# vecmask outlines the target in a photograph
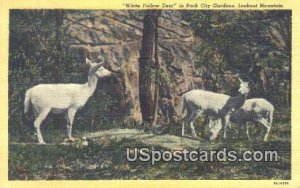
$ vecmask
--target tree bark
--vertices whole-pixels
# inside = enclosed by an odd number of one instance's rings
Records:
[[[52,13],[54,14],[55,22],[55,48],[53,65],[52,69],[52,76],[53,82],[59,82],[61,79],[61,75],[59,74],[60,70],[61,63],[62,59],[62,40],[62,32],[63,18],[64,14],[62,10],[56,10]]]
[[[154,90],[154,100],[152,110],[153,110],[152,112],[153,116],[152,127],[156,125],[157,123],[158,108],[159,90],[158,76],[158,71],[160,68],[160,66],[158,56],[158,19],[159,13],[156,14],[158,14],[155,18],[155,36],[154,53],[154,66],[156,71],[155,72]]]
[[[56,83],[61,82],[62,77],[61,72],[63,51],[62,48],[62,37],[63,39],[62,32],[63,19],[64,15],[63,10],[54,10],[52,13],[54,18],[55,28],[55,46],[53,50],[53,61],[51,63],[51,82],[52,82]],[[54,127],[58,129],[59,128],[58,126],[64,123],[64,117],[60,115],[58,115],[54,117],[53,121]],[[50,52],[49,57],[51,57],[52,53],[51,55],[52,52]]]
[[[139,62],[139,90],[140,106],[142,114],[143,121],[146,123],[152,124],[153,120],[153,109],[154,105],[153,104],[154,100],[153,98],[151,86],[152,82],[152,67],[154,63],[153,60],[154,45],[155,41],[156,25],[156,21],[159,15],[159,10],[150,10],[145,13],[144,20],[142,43],[141,46]]]

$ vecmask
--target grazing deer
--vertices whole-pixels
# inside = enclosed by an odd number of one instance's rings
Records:
[[[206,115],[207,116],[213,117],[218,119],[221,118],[224,129],[224,140],[227,136],[227,128],[229,124],[229,119],[232,113],[237,110],[243,105],[250,90],[247,82],[245,82],[239,78],[238,78],[240,82],[239,95],[232,97],[228,95],[202,90],[192,90],[186,93],[182,97],[182,112],[183,116],[182,125],[182,136],[184,136],[185,123],[188,123],[190,126],[192,131],[193,137],[197,137],[194,127],[193,122],[200,116]]]
[[[267,129],[263,140],[266,142],[273,122],[273,114],[275,109],[273,105],[269,102],[266,100],[262,98],[252,98],[254,99],[250,99],[246,100],[243,106],[231,115],[230,120],[230,121],[235,123],[238,124],[238,136],[240,136],[240,128],[246,125],[246,133],[249,140],[250,140],[249,132],[248,130],[249,128],[247,122],[255,122],[259,123],[265,127]],[[215,121],[210,120],[210,122],[209,126],[211,135],[210,139],[212,140],[216,138],[218,134],[222,127],[220,119],[218,120],[213,120]]]

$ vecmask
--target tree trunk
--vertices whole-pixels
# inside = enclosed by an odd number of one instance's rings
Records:
[[[140,54],[139,63],[139,90],[140,106],[142,114],[143,121],[146,123],[152,124],[153,120],[153,106],[154,108],[153,102],[154,102],[151,88],[152,78],[151,71],[152,73],[153,57],[154,45],[155,41],[156,25],[156,21],[158,17],[158,10],[150,10],[145,13],[144,19],[143,34]]]
[[[54,58],[52,70],[52,81],[55,82],[59,82],[61,81],[61,77],[60,72],[61,72],[60,68],[62,59],[62,52],[63,54],[62,47],[62,33],[63,17],[64,15],[62,10],[56,10],[52,13],[55,15],[53,15],[55,19],[55,46],[56,44],[54,51]]]
[[[53,53],[53,60],[51,64],[51,82],[57,83],[62,81],[62,74],[61,72],[63,51],[62,48],[62,33],[63,17],[64,15],[62,10],[54,10],[52,14],[53,14],[54,18],[55,28],[55,45]],[[64,116],[62,115],[55,115],[53,121],[54,127],[58,129],[60,125],[64,124]],[[52,54],[49,54],[50,58]]]
[[[159,94],[159,90],[158,75],[158,71],[160,68],[160,66],[158,56],[158,14],[155,18],[155,34],[154,59],[154,66],[156,71],[155,72],[154,90],[154,100],[152,110],[153,110],[152,112],[153,116],[152,127],[156,125],[157,123],[158,104]]]

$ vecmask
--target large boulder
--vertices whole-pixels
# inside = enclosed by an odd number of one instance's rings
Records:
[[[67,13],[65,17],[64,24],[67,29],[68,42],[72,49],[77,50],[85,50],[94,61],[104,60],[106,65],[112,69],[121,71],[120,78],[115,79],[115,83],[109,85],[110,91],[113,95],[118,96],[120,114],[131,118],[140,122],[141,118],[139,103],[138,79],[139,77],[139,63],[138,61],[141,44],[143,24],[143,12],[137,11],[117,10],[119,11],[75,11]],[[159,60],[165,78],[164,82],[160,87],[160,97],[175,98],[185,91],[189,90],[194,86],[193,82],[195,73],[193,62],[194,53],[192,49],[195,42],[196,41],[191,30],[186,22],[182,20],[180,11],[163,11],[159,19]]]

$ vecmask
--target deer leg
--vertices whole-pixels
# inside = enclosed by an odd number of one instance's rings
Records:
[[[228,126],[231,131],[232,127],[230,121],[228,121]]]
[[[191,128],[192,134],[194,138],[198,138],[197,134],[194,127],[194,122],[202,113],[202,111],[200,110],[196,110],[198,111],[193,112],[192,117],[191,115],[189,123]]]
[[[241,137],[241,136],[243,129],[244,124],[240,123],[238,123],[238,134],[237,138],[240,139]]]
[[[185,130],[185,119],[183,119],[182,122],[182,136],[184,136],[185,132],[184,134]]]
[[[38,110],[34,105],[33,108],[32,107],[34,114],[35,118],[37,118],[39,114],[39,111]],[[34,134],[36,137],[38,135],[36,131],[35,130]]]
[[[70,108],[72,109],[68,109],[67,116],[67,135],[69,140],[71,141],[75,141],[75,140],[72,136],[72,128],[73,122],[77,109]]]
[[[268,136],[271,128],[271,124],[265,119],[258,119],[257,122],[258,122],[265,126],[267,130],[266,131],[263,141],[267,141]]]
[[[223,138],[226,139],[227,137],[227,129],[229,122],[230,115],[228,114],[223,118],[222,119],[222,123],[224,126],[224,133]]]
[[[265,119],[261,120],[264,122],[267,128],[267,130],[264,137],[264,141],[266,142],[270,131],[271,129],[271,124],[269,124],[269,122]]]
[[[248,138],[248,140],[252,140],[251,139],[249,135],[249,124],[247,123],[245,124],[246,128],[245,126],[246,130],[246,134]]]
[[[190,123],[190,125],[193,137],[196,138],[198,137],[196,132],[195,131],[194,125],[192,120]]]
[[[197,138],[197,135],[195,131],[194,124],[194,120],[195,112],[193,112],[189,119],[189,123],[192,133],[193,137],[196,138]]]
[[[38,115],[35,121],[34,122],[34,126],[36,130],[37,135],[39,144],[43,145],[46,144],[43,139],[40,129],[40,127],[42,123],[47,116],[51,109],[43,109]]]
[[[182,135],[181,133],[182,137],[185,135],[185,128],[186,116],[182,118]]]
[[[182,123],[182,136],[186,135],[185,134],[185,124],[192,114],[192,112],[188,109],[187,108],[187,112],[184,116],[183,114]]]
[[[238,133],[237,138],[240,139],[241,137],[242,132],[241,134],[242,131],[242,128],[244,125],[240,123],[238,123]]]
[[[170,122],[169,113],[167,109],[166,114],[166,124],[169,124]]]

